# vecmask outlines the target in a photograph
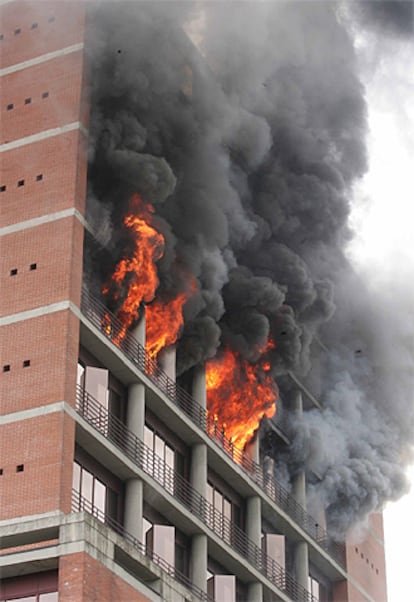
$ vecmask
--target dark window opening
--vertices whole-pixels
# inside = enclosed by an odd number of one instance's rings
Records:
[[[43,99],[48,98],[49,94],[49,92],[44,92],[43,91],[42,96]]]
[[[24,181],[25,183],[24,179],[20,180],[19,179],[17,186],[20,187],[24,186]]]
[[[38,27],[38,23],[33,23],[31,26],[31,28],[32,30],[37,28]]]
[[[0,476],[3,475],[3,468],[0,468]]]
[[[6,185],[2,185],[1,187],[0,185],[0,192],[2,192],[6,191]]]
[[[14,34],[17,35],[21,33],[21,29],[19,28],[18,28],[14,30]]]
[[[19,464],[21,465],[17,465],[16,468],[16,472],[23,472],[24,470],[24,464]]]
[[[4,37],[3,34],[0,34],[0,40],[3,40]]]
[[[10,365],[4,365],[3,368],[3,372],[7,372],[10,371],[11,368]]]
[[[31,265],[30,263],[30,270],[35,270],[37,269],[37,265],[36,263],[32,263]]]
[[[12,269],[10,271],[10,276],[12,276],[17,275],[18,271],[18,269],[16,268]]]
[[[23,367],[29,367],[30,365],[30,360],[24,360],[23,363]]]
[[[31,97],[29,97],[25,99],[24,104],[26,105],[30,104],[32,100]]]
[[[36,181],[41,181],[43,179],[43,175],[42,174],[38,174],[36,177]]]
[[[13,103],[11,103],[7,105],[7,110],[12,110],[14,107]]]

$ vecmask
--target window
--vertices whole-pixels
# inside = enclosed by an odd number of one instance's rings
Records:
[[[308,578],[308,587],[309,591],[315,599],[318,602],[319,602],[320,598],[320,591],[319,584],[317,580],[310,576]]]
[[[145,445],[152,453],[148,458],[148,464],[146,468],[170,493],[174,493],[174,484],[175,480],[174,475],[176,459],[175,457],[177,452],[156,432],[145,424],[144,429],[144,441]]]
[[[73,488],[80,496],[86,504],[86,510],[93,510],[93,514],[100,520],[104,522],[106,511],[106,505],[107,489],[106,485],[102,482],[94,475],[78,463],[75,460],[73,470]]]
[[[207,500],[215,510],[208,513],[208,523],[211,528],[228,542],[231,542],[232,523],[234,523],[239,514],[237,506],[217,488],[209,482],[207,484]]]
[[[29,97],[25,99],[24,104],[26,105],[30,104],[32,99]]]
[[[7,106],[7,110],[12,110],[14,107],[13,103],[9,103]]]

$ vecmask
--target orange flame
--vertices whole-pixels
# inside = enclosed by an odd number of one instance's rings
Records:
[[[226,348],[222,357],[208,362],[206,368],[206,374],[208,409],[209,413],[223,425],[226,436],[231,440],[235,447],[241,450],[251,438],[258,427],[260,421],[264,416],[268,418],[273,416],[276,409],[277,387],[273,379],[268,373],[270,367],[266,361],[255,364],[251,364],[241,358],[238,353]],[[273,343],[269,343],[267,349],[272,348]]]
[[[122,326],[119,332],[112,339],[117,345],[122,341],[129,327],[139,317],[141,304],[151,302],[154,298],[159,282],[157,274],[156,263],[164,254],[164,237],[152,224],[152,216],[154,210],[151,204],[144,202],[138,194],[134,194],[131,199],[128,213],[124,219],[124,223],[129,230],[134,233],[135,241],[134,249],[131,257],[122,259],[118,263],[110,280],[101,291],[116,302],[120,297],[120,290],[127,289],[126,296],[117,312],[117,316],[121,322]],[[103,327],[110,334],[112,330],[109,317],[105,315]]]
[[[173,299],[169,301],[155,300],[146,307],[146,350],[150,359],[155,359],[162,349],[173,344],[177,341],[180,331],[184,323],[183,312],[183,308],[186,302],[189,298],[197,289],[196,281],[191,277],[190,282],[190,286],[188,290],[180,293]]]
[[[165,303],[159,301],[155,301],[146,307],[146,351],[151,359],[155,359],[160,351],[165,347],[174,344],[177,340],[179,332],[182,327],[184,322],[182,313],[182,309],[188,297],[185,293],[181,293],[176,298],[169,302]]]

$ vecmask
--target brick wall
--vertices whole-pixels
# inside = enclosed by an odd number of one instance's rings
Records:
[[[139,592],[86,553],[76,553],[59,558],[59,602],[149,602],[148,598]]]
[[[28,68],[11,73],[2,77],[2,86],[3,90],[1,111],[2,129],[0,144],[5,143],[80,120],[81,102],[81,93],[83,78],[83,49]]]
[[[0,454],[3,472],[1,476],[1,519],[37,514],[59,509],[65,512],[70,512],[71,480],[74,452],[74,420],[62,411],[51,414],[1,425],[0,430]]]
[[[0,200],[2,209],[1,220],[2,227],[60,211],[74,206],[83,215],[85,204],[87,143],[85,135],[80,130],[75,130],[11,150],[2,154],[2,173],[0,185],[5,188],[0,192]],[[18,184],[23,180],[23,185]]]
[[[62,401],[74,405],[79,338],[79,320],[71,310],[65,309],[42,315],[30,314],[23,320],[9,323],[10,316],[23,311],[32,312],[43,306],[70,301],[79,306],[82,274],[83,226],[78,218],[72,215],[51,222],[47,216],[62,210],[76,208],[83,215],[85,202],[87,159],[87,134],[80,126],[60,134],[62,127],[81,120],[87,126],[87,89],[83,46],[73,49],[68,47],[84,42],[85,4],[75,1],[19,0],[0,5],[0,48],[3,73],[1,77],[2,95],[1,107],[2,179],[0,183],[1,227],[9,227],[0,238],[2,265],[0,273],[0,315],[7,318],[1,327],[0,406],[1,414],[11,414]],[[59,509],[70,513],[75,430],[72,418],[61,412],[34,417],[23,415],[21,420],[3,424],[0,431],[1,459],[1,519],[41,513]],[[45,138],[44,131],[56,128],[58,133]],[[43,218],[43,223],[21,224],[36,218]],[[29,143],[20,139],[28,136],[38,136]],[[51,51],[58,55],[44,58]]]
[[[1,413],[6,414],[64,400],[73,405],[75,398],[76,376],[79,338],[79,321],[70,310],[64,310],[2,326],[2,360],[0,384]]]
[[[2,68],[19,63],[50,52],[82,42],[84,37],[85,17],[81,2],[74,0],[60,1],[34,0],[20,0],[3,5],[1,9],[0,45],[2,60]]]
[[[82,261],[83,227],[77,218],[70,217],[47,223],[3,236],[1,241],[2,261],[0,276],[0,287],[2,294],[0,301],[0,315],[4,316],[69,299],[79,306],[80,296]]]
[[[386,602],[387,598],[385,570],[385,556],[383,538],[383,532],[382,515],[379,513],[371,515],[369,523],[369,528],[363,542],[350,543],[346,545],[347,567],[348,573],[360,584],[371,598],[378,602]],[[350,583],[342,583],[337,585],[335,589],[334,602],[365,602],[366,598]]]

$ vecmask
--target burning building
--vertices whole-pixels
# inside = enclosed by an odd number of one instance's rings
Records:
[[[2,326],[3,340],[2,403],[1,529],[3,580],[0,599],[54,600],[272,602],[277,600],[318,602],[386,600],[381,506],[405,488],[401,459],[408,449],[411,418],[399,397],[393,415],[386,403],[390,382],[378,372],[372,305],[344,255],[351,188],[365,170],[365,107],[352,41],[338,6],[321,3],[242,3],[229,20],[229,3],[96,2],[24,2],[2,2],[2,205]],[[365,520],[364,541],[349,540],[349,529]],[[362,297],[354,302],[347,290],[360,288]]]

